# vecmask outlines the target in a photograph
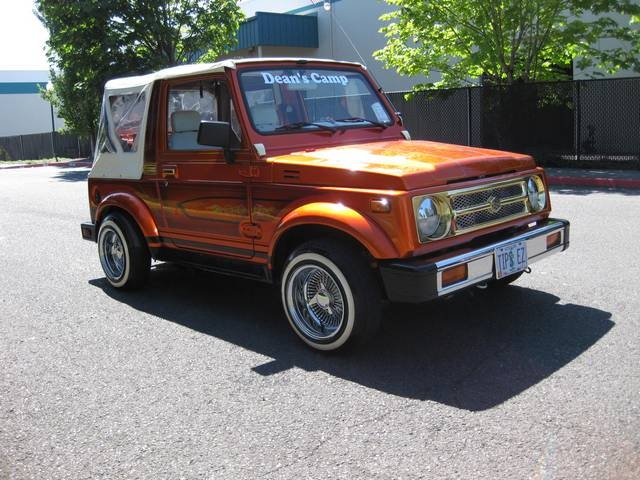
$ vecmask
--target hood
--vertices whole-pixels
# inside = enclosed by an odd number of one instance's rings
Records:
[[[270,158],[269,161],[275,165],[275,181],[299,180],[294,183],[356,187],[408,190],[441,185],[453,182],[485,176],[490,176],[535,168],[535,163],[531,156],[485,149],[426,141],[394,140],[353,145],[332,147],[294,153]]]

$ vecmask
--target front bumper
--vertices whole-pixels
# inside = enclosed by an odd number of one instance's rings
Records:
[[[515,242],[526,241],[528,264],[538,261],[552,254],[566,250],[569,245],[569,222],[561,219],[547,219],[525,230],[512,235],[469,248],[462,248],[435,256],[389,261],[380,264],[380,270],[388,298],[393,302],[419,303],[441,297],[470,286],[495,279],[494,253],[497,248]],[[465,264],[467,268],[466,278],[455,283],[443,286],[442,275],[444,271]],[[548,246],[547,238],[557,233],[561,236],[558,244]]]

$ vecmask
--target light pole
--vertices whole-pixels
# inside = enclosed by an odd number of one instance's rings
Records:
[[[50,109],[51,121],[51,135],[50,133],[51,146],[53,157],[57,163],[57,157],[55,147],[55,128],[54,113],[53,104],[49,98]],[[51,94],[53,90],[53,86],[51,82],[48,82],[46,86],[47,91]]]
[[[330,47],[331,53],[330,58],[334,59],[334,50],[333,27],[333,19],[332,4],[331,0],[327,0],[323,2],[323,7],[325,11],[329,13],[330,29]]]

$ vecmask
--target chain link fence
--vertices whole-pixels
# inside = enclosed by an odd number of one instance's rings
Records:
[[[413,138],[483,147],[532,154],[543,164],[552,165],[599,167],[640,168],[640,78],[518,84],[507,87],[477,87],[419,92],[405,99],[406,92],[396,92],[388,94],[397,109],[403,113],[405,123]]]
[[[31,160],[56,157],[71,158],[82,158],[91,156],[91,144],[90,140],[81,138],[74,135],[62,134],[56,132],[52,133],[33,134],[16,136],[0,137],[0,161],[15,160]]]
[[[402,112],[406,126],[414,139],[429,140],[533,154],[541,164],[598,167],[640,168],[640,76],[635,78],[518,84],[507,87],[476,87],[418,92],[405,99],[407,92],[395,92],[387,94],[398,110]],[[0,138],[0,160],[22,160],[58,157],[78,158],[91,156],[90,140],[56,132]]]

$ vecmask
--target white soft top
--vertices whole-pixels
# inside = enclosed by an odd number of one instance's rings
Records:
[[[100,125],[92,169],[88,176],[95,178],[109,178],[138,179],[142,177],[144,162],[144,142],[152,88],[155,81],[211,73],[223,72],[226,68],[235,69],[236,65],[267,62],[279,63],[286,62],[309,62],[336,63],[364,68],[363,64],[325,59],[283,57],[285,58],[259,58],[227,60],[213,63],[191,64],[168,68],[144,75],[112,79],[106,83],[104,94]],[[113,115],[113,110],[117,110],[117,115]],[[132,121],[136,128],[132,130]]]
[[[105,91],[117,91],[122,94],[125,91],[138,91],[158,80],[168,79],[201,74],[223,72],[225,68],[235,69],[236,65],[263,62],[282,62],[291,61],[296,62],[300,61],[309,62],[336,63],[361,67],[365,68],[362,64],[354,62],[339,61],[327,59],[284,57],[263,57],[259,58],[235,59],[224,60],[219,62],[181,65],[164,69],[145,75],[117,78],[108,81],[105,86]]]

